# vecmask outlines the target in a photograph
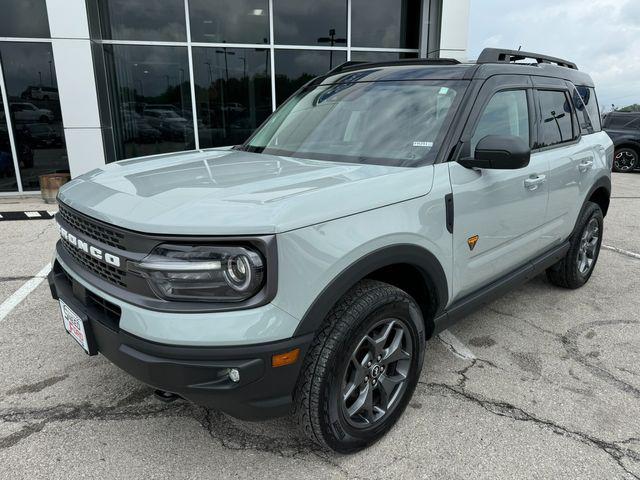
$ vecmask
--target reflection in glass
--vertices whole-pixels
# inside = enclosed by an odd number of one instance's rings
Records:
[[[15,171],[9,136],[8,127],[4,111],[4,105],[1,96],[0,99],[0,192],[17,191],[17,184],[15,176]]]
[[[330,70],[346,61],[346,52],[342,51],[319,51],[297,50],[275,50],[276,96],[278,106],[303,85],[315,77],[326,73]]]
[[[297,0],[276,0],[274,4],[274,36],[276,44],[287,45],[311,45],[346,46],[347,22],[347,0],[316,0],[312,2],[308,2]]]
[[[360,51],[351,51],[351,60],[361,62],[390,62],[402,59],[408,59],[417,58],[418,56],[417,52],[413,53],[405,52],[397,53],[399,52],[384,52],[366,51],[368,52]]]
[[[124,45],[104,45],[104,49],[110,84],[109,90],[118,159],[191,149],[195,149],[191,101],[187,49],[183,47]]]
[[[236,43],[268,43],[269,33],[269,23],[268,0],[190,0],[189,4],[192,41],[197,42]]]
[[[241,143],[271,114],[271,100],[269,54],[269,49],[242,49],[201,47],[193,49],[194,74],[197,105],[197,113],[200,144],[203,148],[228,145],[236,145]]]
[[[420,0],[403,0],[399,1],[377,0],[352,0],[352,46],[357,47],[402,48],[418,49],[419,40],[420,14],[421,13]]]
[[[105,39],[123,40],[174,41],[186,41],[185,9],[183,0],[99,0],[101,13],[102,34]]]
[[[47,43],[9,43],[0,43],[0,56],[2,60],[6,86],[23,189],[27,191],[39,190],[39,176],[44,174],[65,172],[69,171],[53,56],[51,45]]]
[[[50,34],[45,0],[0,0],[0,37],[49,38]]]

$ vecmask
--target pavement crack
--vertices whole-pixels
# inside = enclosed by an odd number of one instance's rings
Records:
[[[36,393],[46,388],[62,381],[69,377],[66,374],[64,375],[54,376],[38,382],[31,384],[23,385],[12,389],[7,391],[7,395],[14,395],[30,393]]]
[[[507,402],[488,399],[468,391],[458,385],[454,386],[442,383],[436,383],[418,382],[428,388],[446,394],[456,396],[468,401],[474,403],[493,415],[509,418],[516,421],[530,422],[542,428],[549,429],[553,432],[576,440],[596,448],[610,456],[623,471],[635,479],[640,480],[640,476],[628,469],[624,462],[625,458],[640,464],[640,453],[622,446],[633,442],[634,438],[621,442],[609,442],[580,431],[574,430],[549,420],[537,417],[521,408]]]
[[[601,365],[597,363],[596,359],[580,352],[578,344],[578,339],[584,334],[594,327],[605,327],[621,325],[640,325],[640,322],[629,320],[612,320],[610,321],[597,321],[581,324],[569,330],[561,337],[562,343],[569,356],[587,369],[590,373],[616,387],[626,393],[631,395],[637,399],[640,399],[640,389],[619,378]]]
[[[72,404],[64,404],[47,408],[0,411],[0,421],[8,423],[26,423],[21,430],[0,439],[0,450],[11,447],[35,433],[39,432],[49,424],[60,422],[84,420],[89,421],[116,421],[163,417],[192,416],[195,407],[187,403],[172,405],[149,403],[143,403],[152,393],[148,389],[134,391],[113,405],[101,406],[88,403]]]

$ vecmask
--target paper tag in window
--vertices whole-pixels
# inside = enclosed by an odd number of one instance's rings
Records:
[[[414,141],[413,143],[413,147],[433,147],[433,142],[418,141]]]
[[[439,89],[439,94],[442,95],[446,95],[448,93],[449,89],[450,88],[445,87],[441,87],[440,91]]]

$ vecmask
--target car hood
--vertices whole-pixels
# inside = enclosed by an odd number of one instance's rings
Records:
[[[78,177],[60,189],[59,199],[65,204],[87,215],[134,231],[162,234],[220,235],[269,234],[287,231],[399,202],[428,194],[433,178],[433,167],[409,168],[340,163],[259,154],[233,150],[210,150],[205,151],[157,156],[117,162]]]

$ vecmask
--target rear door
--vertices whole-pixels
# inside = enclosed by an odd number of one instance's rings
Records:
[[[540,238],[545,228],[548,196],[548,161],[546,157],[533,154],[528,167],[512,170],[469,169],[456,162],[449,162],[455,216],[453,237],[454,271],[454,294],[452,300],[462,297],[510,272],[541,253],[542,245]],[[532,146],[537,133],[536,111],[533,94],[533,85],[529,76],[504,76],[493,77],[486,81],[479,94],[461,138],[461,148],[457,149],[460,157],[472,155],[479,140],[488,135],[511,135],[520,137]]]
[[[548,227],[541,238],[544,246],[549,248],[566,240],[572,231],[584,199],[594,182],[598,155],[604,155],[604,151],[599,152],[598,148],[603,149],[595,139],[581,132],[593,133],[593,127],[583,105],[579,113],[574,104],[581,101],[578,93],[572,85],[564,80],[534,77],[536,106],[538,110],[539,126],[539,140],[536,150],[537,154],[549,162],[549,176],[548,180],[549,190]]]

